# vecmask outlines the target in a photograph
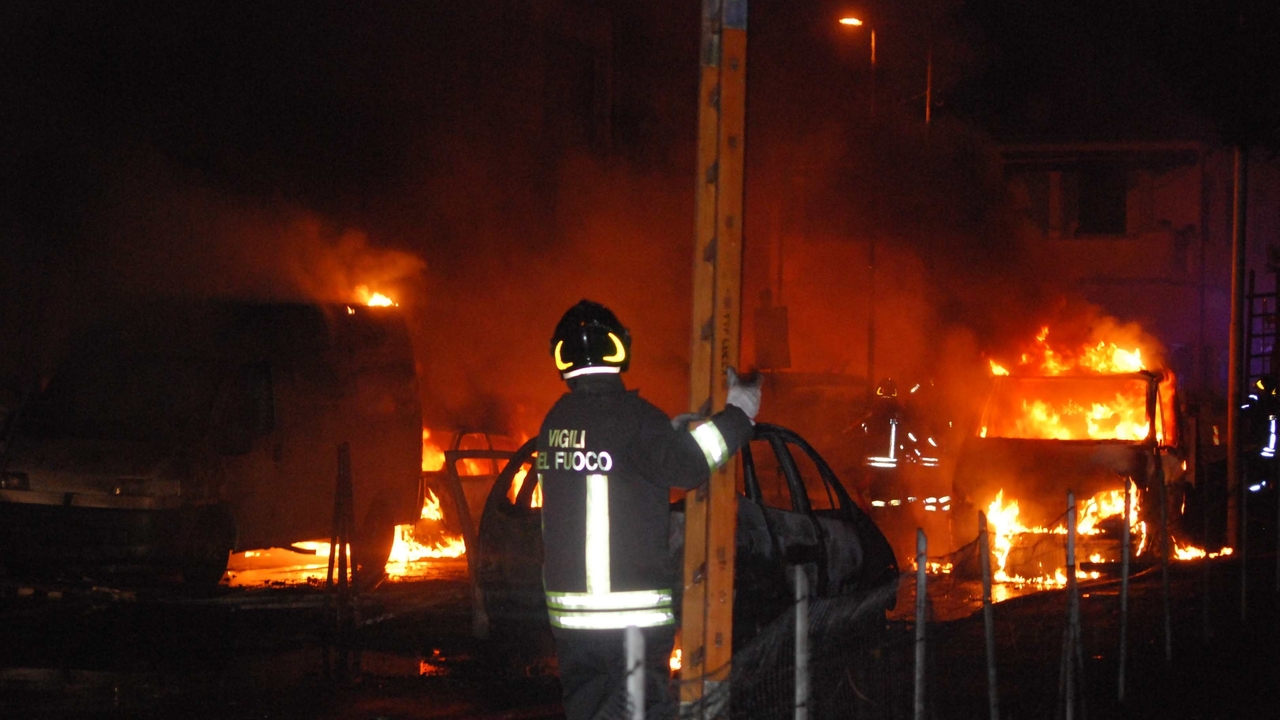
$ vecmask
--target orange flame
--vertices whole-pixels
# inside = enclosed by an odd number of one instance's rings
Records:
[[[522,488],[528,472],[528,468],[522,468],[517,471],[507,495],[510,502],[515,503]],[[530,507],[537,508],[542,508],[542,488],[540,484],[534,489]]]
[[[1179,560],[1192,560],[1208,558],[1211,559],[1233,555],[1233,547],[1224,547],[1218,552],[1207,552],[1202,548],[1191,545],[1184,545],[1177,542],[1176,539],[1171,539],[1174,552],[1174,559]]]
[[[424,504],[420,514],[420,518],[425,520],[440,521],[444,518],[439,499],[432,490],[428,489],[427,496],[424,500]]]
[[[1017,500],[1004,501],[1004,493],[1002,489],[988,507],[987,517],[991,535],[991,552],[996,562],[993,577],[994,582],[1026,584],[1048,587],[1065,586],[1067,578],[1064,570],[1058,567],[1053,574],[1029,578],[1010,573],[1007,565],[1010,552],[1019,543],[1018,535],[1066,534],[1066,527],[1047,528],[1043,526],[1027,527],[1019,519],[1020,510]],[[1124,490],[1100,491],[1079,507],[1076,530],[1078,536],[1097,534],[1102,531],[1097,527],[1102,520],[1123,515]],[[1138,521],[1139,509],[1136,495],[1131,497],[1130,514],[1130,532],[1140,537],[1139,554],[1145,546],[1146,538],[1146,524]],[[1077,571],[1077,579],[1092,579],[1100,577],[1100,572]]]
[[[423,428],[422,433],[422,455],[421,470],[424,472],[435,472],[443,469],[445,459],[444,453],[431,439],[431,432],[427,428]]]
[[[356,298],[356,302],[369,306],[380,307],[386,307],[399,306],[390,297],[378,292],[372,292],[367,285],[358,285],[355,289],[354,294]]]
[[[1050,388],[1042,383],[1013,379],[998,387],[998,391],[1009,394],[1005,411],[1009,415],[999,428],[993,428],[995,437],[1068,440],[1096,439],[1145,440],[1150,433],[1145,382],[1120,379],[1102,386],[1090,382]],[[1020,377],[1053,377],[1065,375],[1085,375],[1100,376],[1140,372],[1143,368],[1141,348],[1125,349],[1105,340],[1070,351],[1054,348],[1048,343],[1049,329],[1046,325],[1037,335],[1033,346],[1021,355],[1018,367]],[[993,360],[989,360],[992,376],[1009,376],[1011,372]]]
[[[1023,374],[1047,376],[1081,373],[1093,373],[1110,374],[1139,372],[1144,369],[1141,348],[1125,349],[1112,342],[1100,341],[1094,345],[1087,344],[1075,350],[1068,350],[1051,346],[1048,341],[1050,330],[1044,325],[1036,336],[1034,344],[1021,354],[1018,365]],[[993,375],[1009,375],[1005,368],[990,360]]]

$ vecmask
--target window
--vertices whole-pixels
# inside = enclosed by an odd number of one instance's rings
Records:
[[[787,449],[794,461],[803,484],[812,510],[826,510],[838,508],[838,502],[834,493],[824,480],[817,465],[804,449],[797,445],[788,443]]]
[[[1051,223],[1050,208],[1050,173],[1040,170],[1018,170],[1010,173],[1008,177],[1009,188],[1016,206],[1025,216],[1036,224],[1042,231],[1057,230]]]
[[[1126,175],[1123,167],[1116,165],[1091,165],[1082,167],[1078,175],[1078,217],[1077,234],[1122,235],[1126,233]]]
[[[791,511],[793,507],[790,491],[784,471],[773,448],[767,440],[754,440],[749,444],[757,481],[761,490],[762,500],[767,507]]]

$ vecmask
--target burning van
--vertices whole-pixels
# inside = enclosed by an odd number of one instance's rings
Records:
[[[395,525],[417,519],[421,448],[421,410],[411,347],[403,321],[394,308],[337,305],[174,302],[121,308],[79,338],[40,392],[28,399],[13,417],[3,450],[0,495],[0,562],[11,574],[86,577],[182,578],[188,584],[207,585],[221,578],[230,550],[290,545],[303,538],[329,537],[333,526],[338,444],[349,442],[355,511],[357,562],[380,568],[391,548]]]
[[[1043,328],[1034,346],[1011,371],[992,361],[992,385],[976,434],[962,446],[955,470],[951,524],[957,547],[977,536],[978,510],[986,511],[993,529],[999,564],[997,574],[1026,578],[1051,575],[1062,566],[1060,542],[1048,543],[1051,558],[1017,550],[1036,545],[1033,537],[1059,533],[1068,489],[1077,499],[1083,556],[1098,564],[1118,560],[1123,516],[1123,490],[1126,477],[1137,487],[1131,504],[1131,543],[1135,552],[1143,549],[1146,511],[1158,512],[1161,486],[1179,485],[1187,479],[1175,377],[1171,371],[1145,368],[1141,349],[1128,350],[1103,341],[1071,351],[1053,349],[1048,343],[1048,328]]]

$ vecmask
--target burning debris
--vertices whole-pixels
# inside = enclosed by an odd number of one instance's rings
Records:
[[[1019,520],[1020,513],[1018,500],[1005,501],[1003,489],[986,509],[992,537],[993,579],[997,582],[1047,587],[1065,586],[1067,580],[1060,536],[1065,536],[1067,530],[1064,524],[1027,526]],[[1080,506],[1076,530],[1083,553],[1091,563],[1114,562],[1119,558],[1111,556],[1120,539],[1112,537],[1120,533],[1115,521],[1124,519],[1124,490],[1107,490],[1096,494]],[[1142,554],[1147,542],[1146,523],[1139,520],[1140,510],[1135,496],[1130,505],[1130,545],[1137,544],[1137,554]],[[1100,578],[1100,572],[1076,570],[1078,579]],[[1097,540],[1110,539],[1102,549]],[[1047,545],[1041,542],[1046,539],[1051,540]]]

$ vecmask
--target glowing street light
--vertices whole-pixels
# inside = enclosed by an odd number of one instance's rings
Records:
[[[863,27],[865,23],[861,19],[851,16],[838,19],[839,24],[846,27]],[[874,28],[870,28],[870,43],[871,53],[870,58],[873,69],[876,64],[876,53],[875,32]]]
[[[930,43],[927,55],[925,103],[925,126],[931,125],[932,95],[932,43]],[[875,115],[875,99],[876,39],[875,29],[870,27],[870,61],[872,68],[872,82],[873,86],[872,99],[872,115]],[[846,27],[863,27],[864,23],[861,19],[851,16],[838,19],[839,24]]]

